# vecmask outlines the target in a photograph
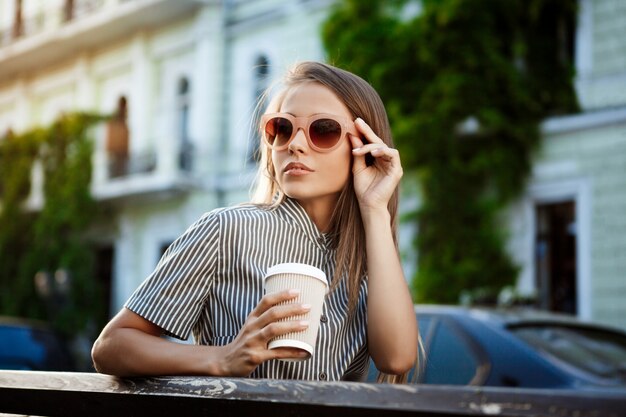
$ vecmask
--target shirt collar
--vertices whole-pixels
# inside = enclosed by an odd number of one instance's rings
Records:
[[[302,206],[295,200],[285,196],[285,200],[277,207],[276,212],[280,218],[301,230],[305,236],[322,249],[326,249],[330,242],[330,240],[328,236],[320,231],[308,215]]]

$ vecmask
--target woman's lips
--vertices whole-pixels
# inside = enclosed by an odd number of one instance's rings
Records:
[[[313,170],[307,166],[301,163],[289,163],[285,168],[283,171],[286,175],[297,176],[301,176],[310,174]]]

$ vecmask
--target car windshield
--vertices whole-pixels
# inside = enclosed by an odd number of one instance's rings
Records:
[[[626,382],[626,336],[613,332],[587,328],[549,325],[526,325],[510,328],[513,333],[535,348],[548,354],[578,369],[602,378],[617,381],[621,384]]]

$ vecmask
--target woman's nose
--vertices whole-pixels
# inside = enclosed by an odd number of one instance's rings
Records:
[[[289,151],[294,152],[302,152],[306,150],[308,146],[308,143],[303,129],[298,129],[294,137],[290,143],[288,147]]]

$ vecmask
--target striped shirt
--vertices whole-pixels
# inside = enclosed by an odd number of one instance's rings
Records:
[[[205,214],[168,248],[153,272],[132,295],[125,306],[163,329],[168,335],[185,340],[192,331],[196,344],[219,346],[232,342],[247,318],[263,296],[263,278],[268,268],[278,263],[293,262],[309,264],[323,270],[330,279],[334,276],[336,257],[329,238],[320,232],[301,206],[294,200],[288,199],[274,210],[251,205],[217,209]],[[367,347],[366,319],[367,279],[362,280],[357,307],[354,315],[348,315],[347,279],[342,279],[337,288],[327,294],[323,308],[315,353],[311,359],[294,362],[271,360],[260,365],[250,376],[259,378],[318,380],[362,380],[370,363]]]

